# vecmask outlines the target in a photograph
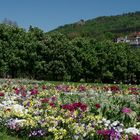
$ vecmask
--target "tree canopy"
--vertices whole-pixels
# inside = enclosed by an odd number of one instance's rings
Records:
[[[47,33],[37,27],[30,26],[29,30],[27,31],[17,26],[10,25],[2,23],[4,24],[0,24],[0,77],[7,77],[9,76],[13,78],[28,78],[48,80],[78,81],[83,80],[87,82],[104,82],[111,83],[115,81],[118,82],[122,82],[126,83],[130,82],[136,83],[140,83],[140,47],[136,48],[132,47],[125,43],[117,43],[112,41],[107,38],[102,38],[102,40],[98,40],[97,37],[92,37],[78,36],[73,38],[70,38],[66,35],[59,32],[55,32]],[[127,15],[122,15],[126,18],[131,15],[135,17],[135,16],[139,16],[139,13],[132,14],[130,13]],[[101,21],[103,22],[107,20],[106,17],[102,18],[96,19],[96,22]],[[87,23],[80,25],[83,26]],[[108,36],[112,36],[109,33]],[[113,17],[109,17],[112,19]]]

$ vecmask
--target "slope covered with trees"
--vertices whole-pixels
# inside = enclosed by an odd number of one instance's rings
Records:
[[[126,35],[124,34],[129,34],[136,31],[140,31],[140,12],[132,12],[134,13],[129,13],[121,15],[113,16],[108,16],[98,17],[94,19],[88,20],[87,21],[81,20],[78,22],[72,24],[68,24],[60,27],[50,32],[58,31],[66,35],[70,38],[73,38],[81,36],[84,37],[90,37],[95,38],[101,40],[105,38],[110,40],[114,39],[119,36]]]

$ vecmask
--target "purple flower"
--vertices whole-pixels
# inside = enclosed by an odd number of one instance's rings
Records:
[[[111,138],[109,139],[111,140],[115,140],[113,139],[118,140],[122,137],[121,136],[120,133],[117,132],[113,129],[109,130],[99,130],[98,129],[97,134],[102,135],[105,137]]]
[[[35,130],[30,132],[29,137],[33,137],[36,136],[40,137],[46,135],[46,132],[45,131],[40,129],[41,130]]]
[[[30,102],[29,103],[28,101],[27,106],[30,106]]]
[[[58,89],[59,91],[62,90],[62,85],[58,85],[55,87],[57,91]]]
[[[94,128],[94,121],[91,125],[92,128]]]

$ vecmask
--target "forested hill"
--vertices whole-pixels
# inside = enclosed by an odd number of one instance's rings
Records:
[[[119,15],[113,16],[104,16],[89,20],[86,21],[82,20],[72,24],[68,24],[60,27],[50,32],[58,31],[66,35],[70,38],[73,38],[81,36],[84,37],[93,37],[97,39],[101,39],[105,38],[108,39],[112,39],[122,35],[129,34],[136,31],[140,31],[140,11],[138,12],[136,12]]]

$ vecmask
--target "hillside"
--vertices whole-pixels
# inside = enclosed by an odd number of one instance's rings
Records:
[[[74,38],[78,36],[90,37],[98,39],[104,39],[102,38],[110,39],[114,39],[119,36],[122,36],[126,34],[128,35],[129,34],[136,31],[140,31],[140,11],[138,12],[128,13],[120,15],[112,16],[106,16],[98,17],[94,19],[88,20],[87,21],[81,20],[77,22],[72,24],[68,24],[63,26],[61,26],[50,32],[54,32],[57,31],[62,33],[66,35],[70,38]]]

